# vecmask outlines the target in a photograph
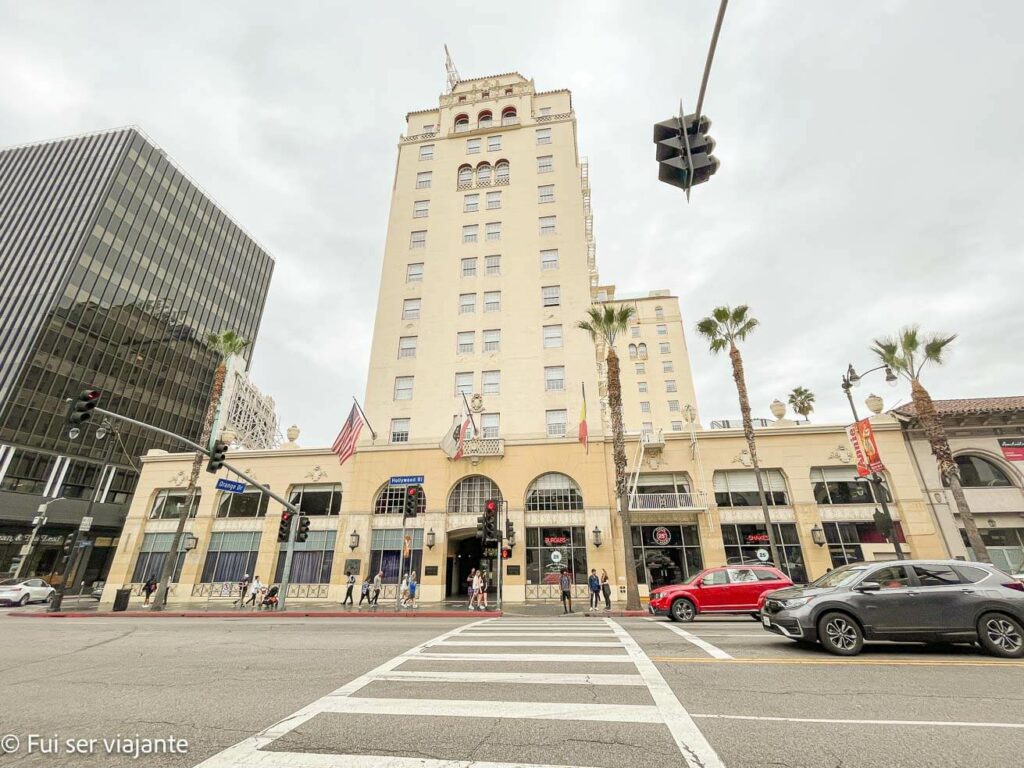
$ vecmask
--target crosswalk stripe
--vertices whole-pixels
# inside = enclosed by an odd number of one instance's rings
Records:
[[[447,640],[442,643],[434,643],[429,647],[446,646],[513,647],[569,647],[592,648],[623,647],[619,642],[584,641],[549,641],[539,640],[535,641],[521,640],[500,640],[487,639],[483,640]]]
[[[664,623],[659,625],[672,632],[679,635],[714,658],[726,660],[734,658],[731,655],[714,645],[674,625]]]
[[[339,768],[343,766],[347,768],[568,768],[563,764],[508,763],[473,760],[450,760],[413,757],[349,754],[266,751],[245,753],[245,762],[223,762],[202,764],[218,768],[235,768],[243,764],[246,768]]]
[[[589,663],[631,663],[632,661],[627,654],[549,654],[539,653],[535,654],[525,653],[459,653],[417,653],[405,654],[401,657],[403,661],[498,661],[574,662]]]
[[[553,720],[641,723],[662,723],[662,714],[656,706],[646,705],[576,703],[554,702],[428,699],[366,698],[328,695],[323,711],[344,714],[388,715],[421,717],[428,716]]]
[[[476,683],[497,683],[559,685],[643,686],[645,685],[643,678],[634,674],[613,674],[509,672],[428,671],[417,671],[396,670],[378,675],[374,680],[381,681]]]

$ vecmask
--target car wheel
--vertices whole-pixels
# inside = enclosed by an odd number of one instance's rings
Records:
[[[990,613],[983,616],[978,623],[978,635],[981,646],[989,653],[995,656],[1006,658],[1019,658],[1024,657],[1024,629],[1019,621],[1005,614]]]
[[[819,639],[823,647],[828,651],[836,655],[847,656],[857,655],[863,648],[863,634],[858,624],[849,615],[838,612],[831,612],[824,615],[819,623],[818,630]]]
[[[670,618],[676,621],[687,622],[691,622],[695,618],[696,612],[695,605],[689,600],[685,598],[680,598],[673,602],[670,611]]]
[[[760,622],[761,620],[761,614],[758,612],[751,612],[750,615],[753,620]]]
[[[18,602],[19,606],[23,607],[27,605],[29,601],[29,594],[26,593]]]

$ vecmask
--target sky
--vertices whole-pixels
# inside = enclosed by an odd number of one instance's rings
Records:
[[[1024,190],[1024,45],[1024,2],[733,0],[727,11],[705,103],[722,168],[685,203],[681,191],[658,182],[651,125],[674,115],[680,100],[693,109],[718,4],[715,0],[578,1],[505,3],[181,2],[0,0],[0,147],[132,124],[139,126],[275,257],[276,267],[251,370],[257,385],[276,399],[282,427],[298,424],[303,446],[330,444],[355,396],[363,397],[398,140],[407,111],[434,107],[445,86],[444,43],[464,78],[516,71],[534,79],[538,90],[572,89],[581,154],[589,157],[600,280],[627,292],[666,288],[680,297],[702,421],[737,417],[739,411],[727,356],[712,356],[693,328],[716,305],[746,303],[761,324],[742,347],[754,416],[769,417],[769,404],[801,385],[816,393],[815,421],[849,421],[839,381],[848,364],[871,368],[870,340],[916,322],[927,330],[959,334],[943,367],[927,370],[922,380],[936,398],[1016,395],[1024,372]],[[877,372],[857,392],[882,394],[888,407],[910,398],[907,385],[889,389]]]

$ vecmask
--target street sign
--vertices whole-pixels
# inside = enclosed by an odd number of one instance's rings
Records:
[[[393,476],[389,478],[389,486],[421,485],[424,483],[424,475],[409,475],[407,476]]]
[[[83,517],[80,522],[79,531],[82,532],[86,532],[90,530],[93,521],[93,517]]]
[[[755,553],[757,558],[762,562],[767,562],[770,555],[767,549],[759,548]]]
[[[246,489],[246,483],[220,478],[216,484],[216,489],[231,493],[243,493]]]

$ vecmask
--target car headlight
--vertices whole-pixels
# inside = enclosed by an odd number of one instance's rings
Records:
[[[793,598],[778,600],[784,609],[792,609],[804,606],[813,598],[809,597],[803,597],[801,598]]]
[[[650,594],[650,599],[655,600],[659,599],[662,597],[662,593],[659,592],[655,592]]]

